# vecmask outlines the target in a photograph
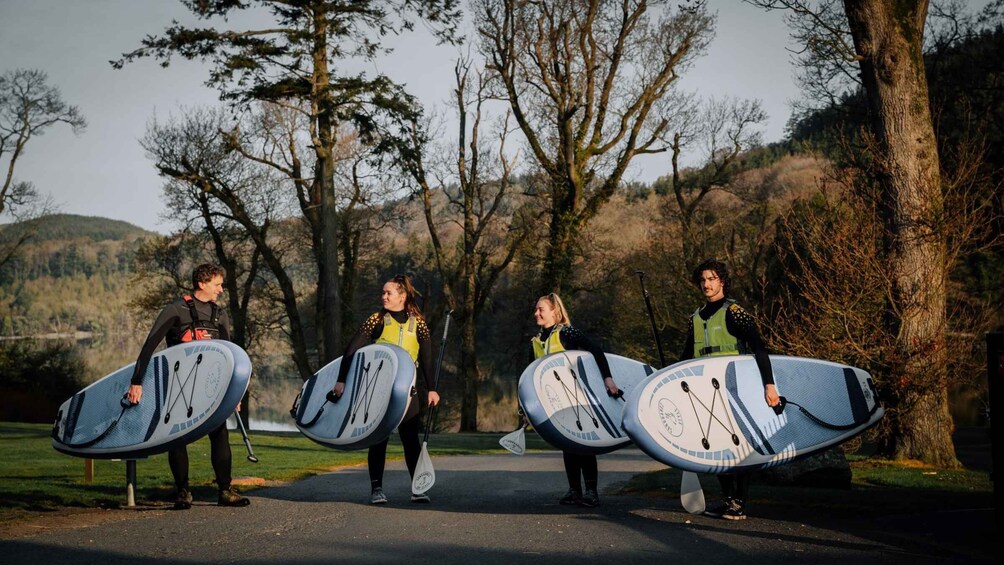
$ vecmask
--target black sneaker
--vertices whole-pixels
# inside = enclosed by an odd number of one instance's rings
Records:
[[[251,501],[247,498],[240,495],[233,490],[233,486],[227,489],[219,491],[218,504],[220,506],[235,507],[242,507],[250,505]]]
[[[747,517],[744,512],[743,504],[739,499],[734,499],[729,502],[729,506],[722,515],[722,518],[729,520],[745,520]]]
[[[191,492],[186,487],[178,489],[175,497],[174,508],[176,510],[186,510],[191,508],[193,499]]]
[[[704,512],[704,515],[710,517],[719,518],[723,516],[728,508],[731,501],[731,497],[722,501],[720,501],[711,506],[707,507]]]
[[[411,495],[411,502],[416,503],[430,503],[431,501],[430,497],[424,493],[419,494],[413,493]]]
[[[564,505],[576,505],[580,504],[582,499],[581,494],[577,491],[570,488],[566,494],[558,500],[559,504]]]
[[[598,494],[596,490],[586,489],[580,499],[579,505],[590,508],[595,507],[599,505],[599,501]]]
[[[387,504],[388,500],[381,487],[377,487],[372,490],[371,494],[371,498],[370,502],[375,505],[380,504]]]

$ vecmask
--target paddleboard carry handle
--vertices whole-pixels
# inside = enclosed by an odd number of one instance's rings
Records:
[[[101,434],[94,438],[85,442],[76,444],[66,443],[65,445],[68,447],[77,449],[89,447],[99,442],[110,434],[116,427],[119,421],[126,411],[127,410],[136,405],[128,401],[127,395],[124,395],[120,400],[119,404],[122,408],[121,412],[115,419]]]
[[[772,408],[776,415],[781,415],[784,409],[788,402],[784,396],[780,396],[779,399],[780,400],[778,404],[772,407]]]

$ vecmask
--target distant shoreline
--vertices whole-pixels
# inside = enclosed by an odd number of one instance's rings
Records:
[[[105,334],[97,334],[93,332],[79,331],[74,332],[60,333],[50,333],[27,336],[0,336],[0,341],[32,340],[33,339],[46,339],[50,340],[61,339],[68,339],[81,340],[93,338]]]

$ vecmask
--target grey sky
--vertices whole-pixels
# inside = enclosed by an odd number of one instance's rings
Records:
[[[31,141],[15,172],[18,179],[33,182],[40,192],[51,195],[62,212],[120,219],[166,234],[173,226],[161,218],[161,181],[138,142],[153,115],[165,117],[183,107],[217,104],[217,93],[204,86],[205,67],[179,59],[165,70],[151,60],[143,60],[114,71],[107,62],[136,47],[146,34],[160,34],[173,18],[189,24],[193,21],[179,1],[169,0],[0,0],[0,72],[17,68],[37,68],[49,73],[49,82],[60,89],[66,102],[80,107],[89,124],[85,133],[75,137],[67,127],[54,127]],[[790,111],[789,102],[798,96],[790,60],[788,34],[780,13],[767,13],[736,0],[710,0],[710,8],[718,13],[717,35],[706,56],[682,77],[682,86],[704,97],[760,98],[770,119],[763,131],[765,142],[781,140]],[[394,38],[395,53],[368,66],[371,72],[382,72],[405,85],[429,108],[443,104],[449,95],[454,61],[459,51],[454,47],[437,47],[424,33]],[[630,177],[648,182],[669,172],[665,156],[654,156],[635,162]]]

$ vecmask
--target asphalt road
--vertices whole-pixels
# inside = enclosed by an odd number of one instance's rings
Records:
[[[993,514],[988,510],[938,515],[835,521],[819,515],[789,517],[755,515],[741,523],[685,514],[675,498],[647,498],[609,495],[634,474],[661,467],[636,449],[600,456],[601,507],[593,509],[559,506],[555,500],[567,489],[559,452],[534,453],[521,457],[506,454],[433,459],[438,479],[429,505],[409,502],[409,482],[403,462],[389,463],[384,483],[390,504],[371,507],[366,467],[350,468],[287,485],[254,491],[250,508],[221,508],[199,499],[190,511],[175,511],[164,508],[106,511],[97,518],[76,521],[72,527],[43,525],[12,539],[0,539],[0,563],[42,565],[91,563],[131,563],[140,558],[166,563],[200,563],[221,562],[307,564],[336,563],[430,563],[443,564],[536,563],[665,563],[685,565],[732,564],[923,563],[988,562],[1001,548],[993,535]],[[717,492],[712,480],[703,481],[710,501]]]

